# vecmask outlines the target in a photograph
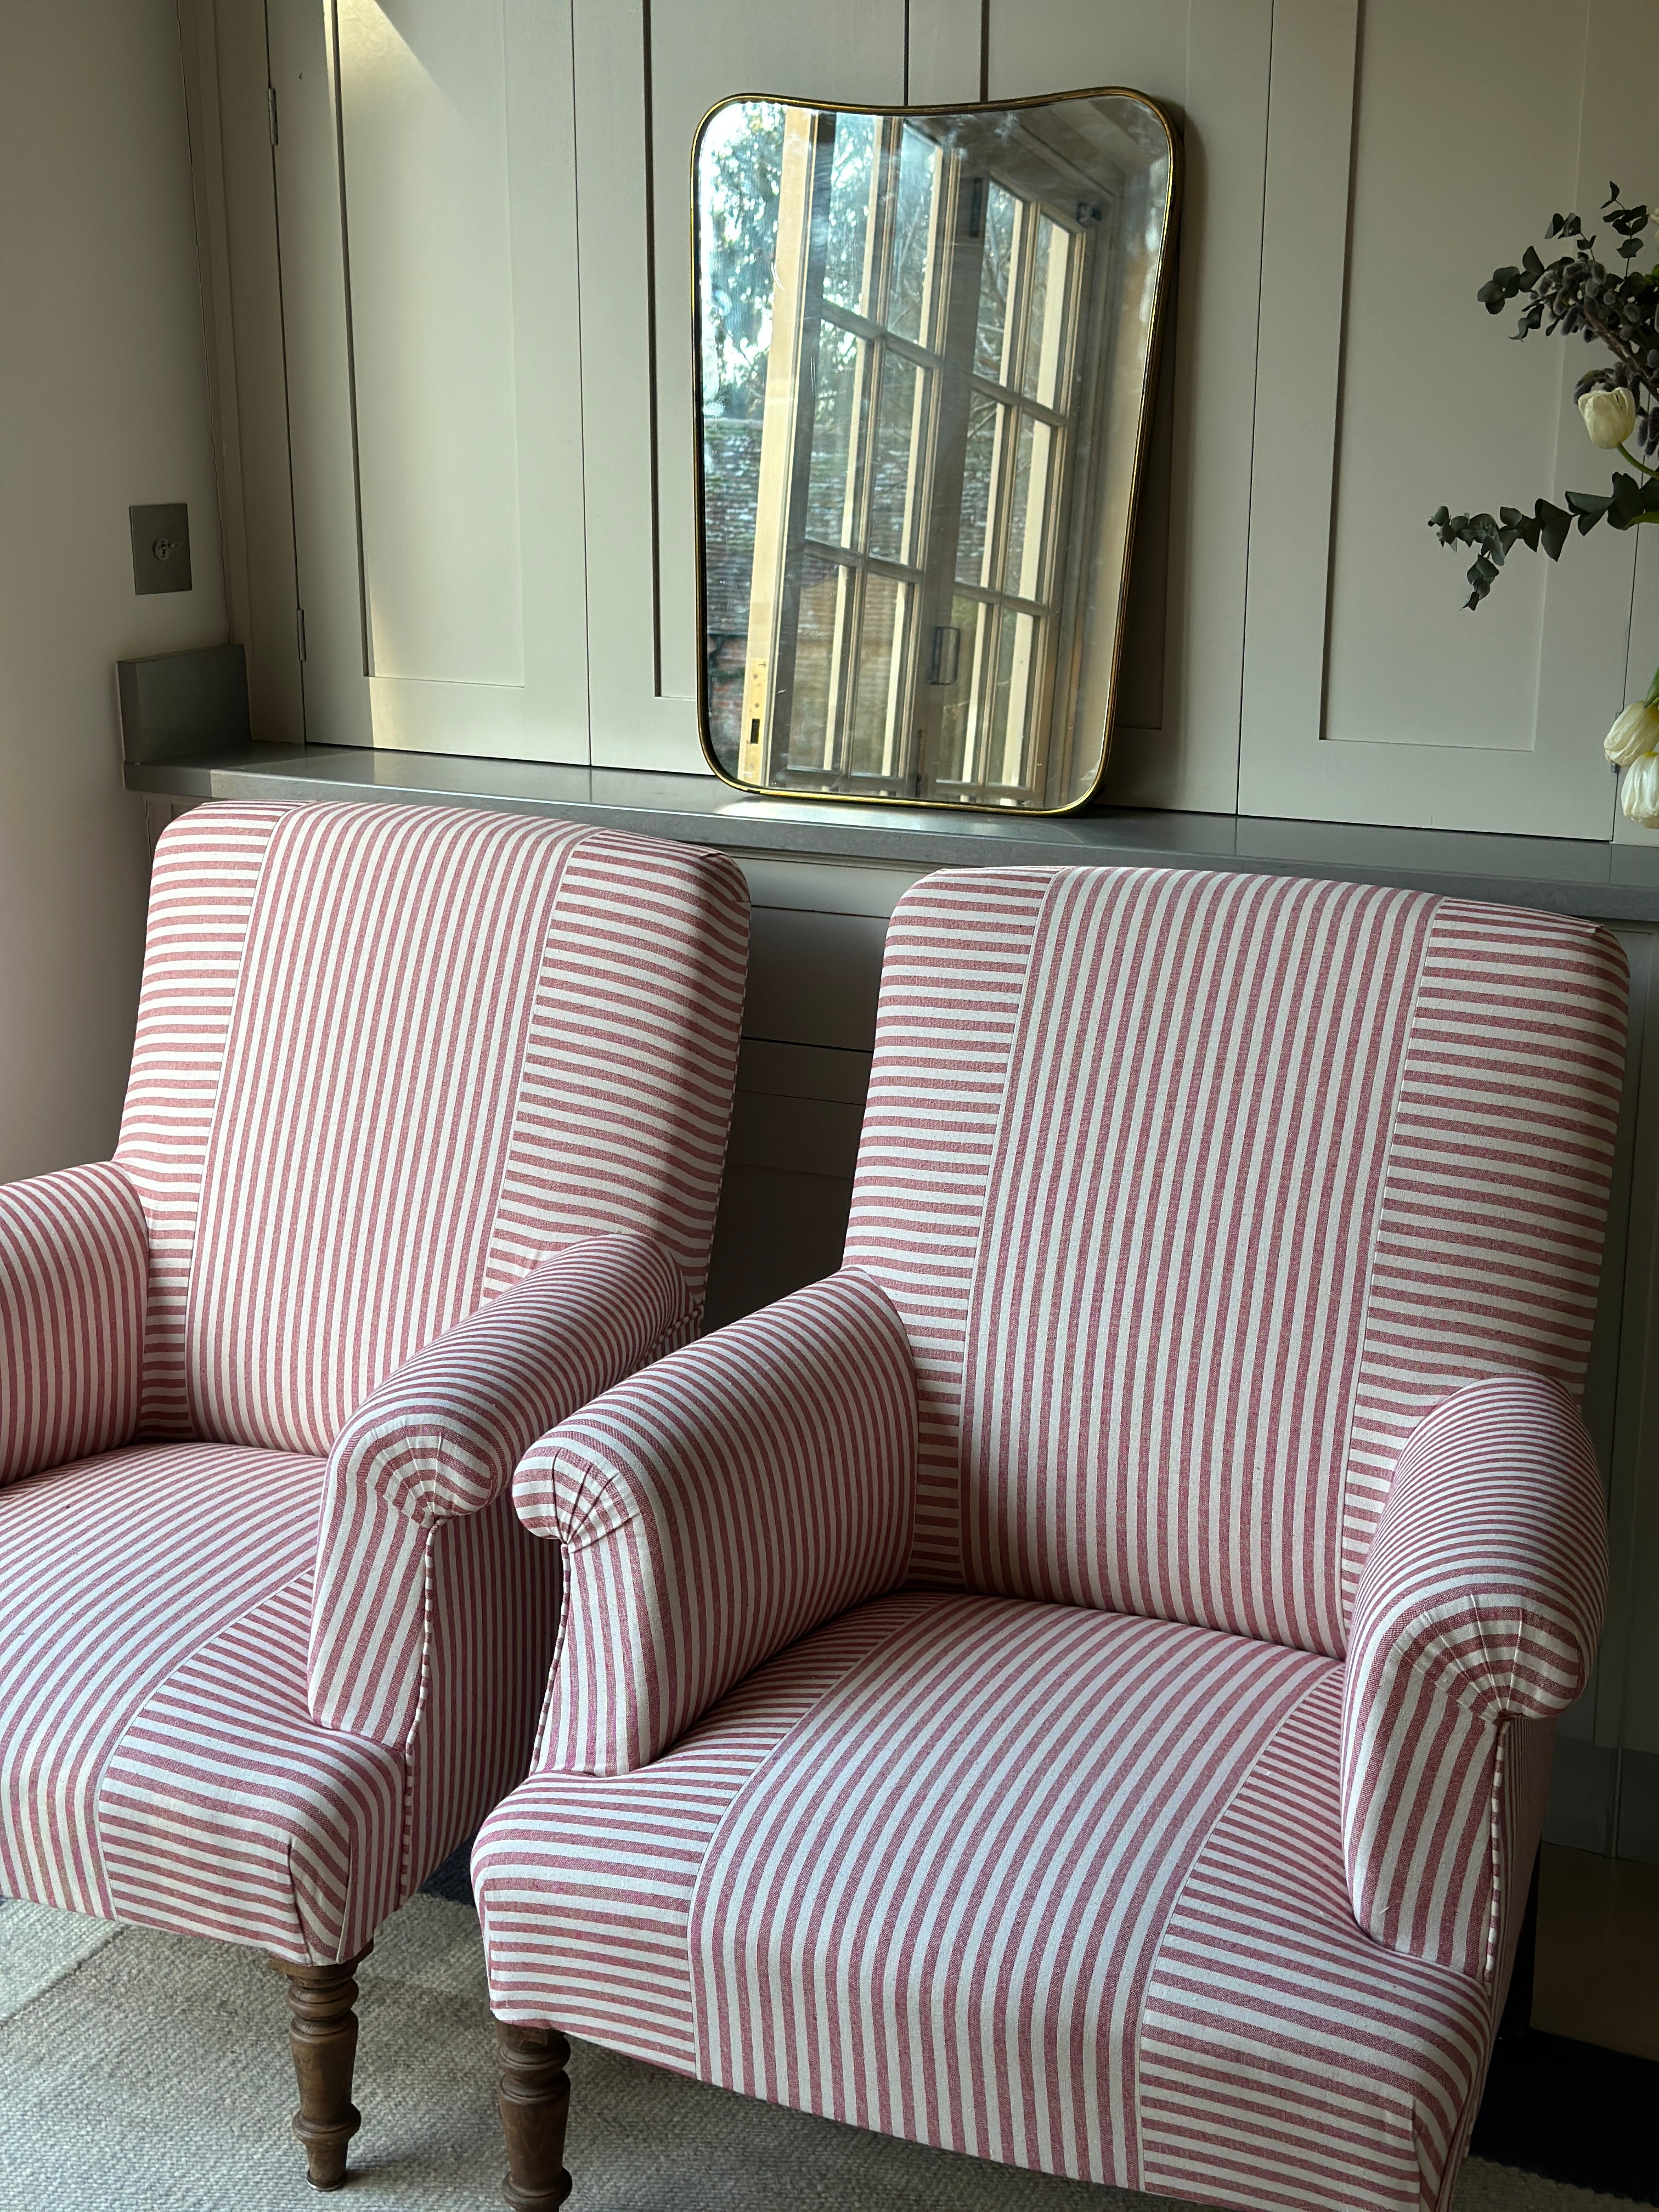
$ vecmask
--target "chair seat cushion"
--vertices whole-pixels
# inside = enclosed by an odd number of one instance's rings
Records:
[[[1354,1923],[1343,1877],[1337,1789],[1342,1669],[1325,1658],[1176,1624],[1018,1601],[908,1593],[859,1608],[752,1674],[668,1755],[628,1778],[533,1777],[487,1822],[473,1861],[496,2011],[507,2019],[549,2024],[766,2099],[933,2144],[1105,2184],[1249,2205],[1434,2206],[1460,2152],[1490,2032],[1490,1996],[1471,1980],[1382,1950]]]
[[[86,1913],[262,1946],[295,1961],[351,1955],[397,1902],[405,1774],[398,1753],[315,1727],[307,1713],[304,1671],[323,1461],[221,1445],[169,1444],[108,1452],[0,1490],[0,1892]]]

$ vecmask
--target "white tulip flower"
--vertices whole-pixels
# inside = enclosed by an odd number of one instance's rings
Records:
[[[1659,829],[1659,755],[1647,752],[1626,769],[1621,781],[1621,807],[1627,818],[1642,826]]]
[[[1615,450],[1627,441],[1636,426],[1636,402],[1629,390],[1619,387],[1610,390],[1596,389],[1584,394],[1577,404],[1591,442],[1602,450]]]
[[[1604,738],[1604,751],[1608,761],[1617,767],[1627,768],[1645,754],[1659,752],[1659,710],[1645,700],[1626,706]]]

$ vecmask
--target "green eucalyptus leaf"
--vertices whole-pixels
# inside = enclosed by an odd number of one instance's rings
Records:
[[[1569,513],[1548,501],[1540,500],[1536,512],[1540,526],[1539,541],[1549,559],[1558,562],[1571,530],[1573,517]]]

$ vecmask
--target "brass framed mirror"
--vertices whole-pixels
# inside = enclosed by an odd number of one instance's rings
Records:
[[[972,108],[852,108],[751,95],[721,102],[699,127],[692,162],[701,734],[711,767],[749,792],[1055,813],[1086,804],[1103,775],[1121,657],[1133,535],[1179,205],[1179,143],[1167,117],[1143,94],[1108,88]]]

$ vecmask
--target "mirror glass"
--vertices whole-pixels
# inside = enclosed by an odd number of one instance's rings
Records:
[[[711,763],[731,781],[756,790],[1052,811],[1083,804],[1100,782],[1111,722],[1137,486],[1147,436],[1158,330],[1176,196],[1176,143],[1161,112],[1138,94],[1111,91],[963,111],[848,111],[753,97],[723,103],[702,125],[694,157],[702,731]]]

